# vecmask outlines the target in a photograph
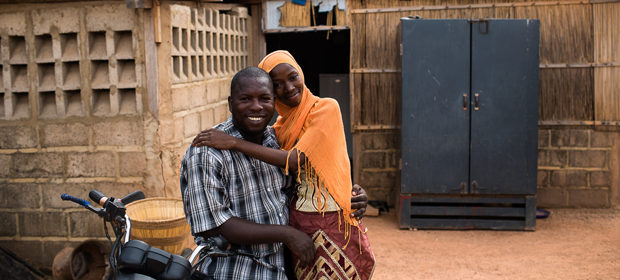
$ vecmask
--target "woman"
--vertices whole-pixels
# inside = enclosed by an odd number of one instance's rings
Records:
[[[284,168],[285,172],[297,172],[297,193],[291,204],[290,215],[290,225],[310,235],[314,241],[316,252],[313,262],[308,266],[303,266],[296,255],[292,258],[297,279],[319,279],[324,276],[330,279],[371,279],[375,261],[363,224],[352,216],[350,165],[347,152],[341,113],[337,102],[332,99],[315,97],[304,84],[303,72],[292,56],[287,51],[276,51],[266,56],[258,67],[268,72],[273,81],[276,98],[276,109],[280,116],[274,126],[275,131],[282,150],[278,151],[229,136],[222,132],[211,130],[204,131],[196,138],[211,139],[200,143],[220,149],[233,149],[265,162]],[[202,145],[195,140],[193,144]],[[200,136],[208,133],[208,137]]]

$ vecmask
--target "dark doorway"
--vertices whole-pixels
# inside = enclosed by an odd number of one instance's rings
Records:
[[[314,95],[321,97],[319,79],[319,74],[349,74],[350,46],[350,30],[335,30],[330,33],[328,38],[327,31],[295,33],[288,33],[266,34],[267,53],[278,50],[286,50],[290,52],[301,67],[304,73],[306,85]]]
[[[304,72],[305,84],[314,95],[321,97],[330,97],[336,99],[340,105],[342,114],[349,157],[352,158],[352,137],[350,128],[349,85],[348,79],[350,55],[350,30],[345,30],[333,31],[328,35],[327,31],[296,33],[288,33],[266,34],[267,53],[279,50],[286,50],[291,53]],[[277,116],[277,111],[271,123],[275,123]]]

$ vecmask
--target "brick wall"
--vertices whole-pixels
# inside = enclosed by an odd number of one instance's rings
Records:
[[[618,183],[617,178],[619,171],[616,161],[620,155],[616,144],[618,133],[614,132],[604,132],[592,130],[546,130],[539,130],[538,173],[538,206],[543,207],[607,207],[618,204],[617,198],[613,199],[618,190]]]

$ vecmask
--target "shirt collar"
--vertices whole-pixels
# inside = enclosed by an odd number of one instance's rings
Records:
[[[262,145],[268,147],[278,149],[280,148],[279,144],[278,144],[274,129],[270,126],[267,126],[264,132],[263,137],[263,141]],[[244,139],[242,135],[234,125],[232,119],[231,115],[226,122],[222,123],[221,130],[232,136],[236,137],[240,139]]]

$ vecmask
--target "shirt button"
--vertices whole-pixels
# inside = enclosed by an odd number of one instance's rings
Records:
[[[279,216],[282,217],[282,214],[280,212]]]
[[[271,191],[271,189],[269,188],[267,188],[267,191]]]

